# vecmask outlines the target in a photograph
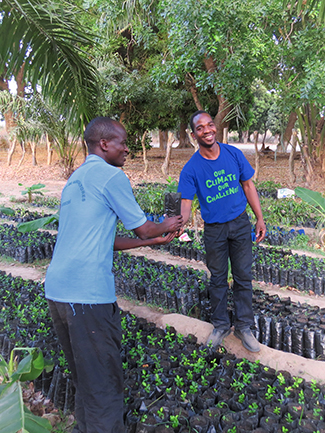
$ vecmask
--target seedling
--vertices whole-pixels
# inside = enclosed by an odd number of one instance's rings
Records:
[[[193,380],[189,388],[189,392],[190,394],[194,394],[198,392],[198,384],[195,382]]]
[[[29,187],[25,187],[25,191],[24,189],[21,193],[23,195],[28,195],[28,203],[32,203],[32,195],[34,194],[43,195],[43,192],[39,191],[41,189],[45,187],[45,185],[40,183],[38,184],[33,184],[33,185]],[[17,185],[22,186],[24,186],[20,183]]]
[[[273,413],[277,415],[280,415],[281,413],[281,408],[277,406],[277,407],[274,408]]]
[[[179,415],[171,415],[170,418],[172,428],[174,428],[174,429],[178,427],[179,427],[180,423],[179,422]]]
[[[184,382],[183,378],[178,375],[177,375],[175,379],[175,383],[177,387],[182,388],[184,386]]]
[[[257,412],[258,408],[258,404],[255,402],[254,402],[250,405],[249,406],[249,413],[251,414],[255,414]]]

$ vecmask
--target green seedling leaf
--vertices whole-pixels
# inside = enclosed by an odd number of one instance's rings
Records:
[[[35,184],[30,187],[28,188],[33,191],[39,189],[44,188],[45,186],[44,184],[38,183],[40,184]]]
[[[15,212],[13,209],[5,207],[0,206],[0,212],[1,212],[9,216],[12,216],[16,213]]]
[[[14,433],[20,431],[23,433],[47,433],[51,430],[51,426],[48,420],[33,415],[25,406],[23,402],[21,386],[19,382],[13,382],[10,387],[8,387],[4,393],[0,395],[0,410],[1,416],[0,433]]]
[[[54,363],[52,359],[46,359],[45,357],[44,362],[44,369],[47,373],[48,372],[52,371],[54,367]]]
[[[40,417],[33,414],[24,406],[25,427],[25,431],[29,433],[47,433],[52,430],[52,428],[50,422],[46,419]]]
[[[27,348],[31,353],[28,355],[19,362],[17,369],[11,376],[11,381],[19,380],[22,382],[34,380],[41,374],[45,367],[45,364],[47,365],[47,368],[50,368],[50,364],[47,360],[45,363],[42,352],[39,348],[35,348],[31,349]],[[23,350],[19,348],[18,350]]]
[[[296,189],[295,187],[295,194],[303,200],[312,206],[321,213],[325,216],[325,200],[323,196],[318,192],[310,190],[306,188],[301,187],[297,187]]]
[[[23,428],[23,412],[24,414],[22,392],[21,387],[19,382],[13,382],[10,387],[7,387],[5,391],[0,395],[0,408],[1,418],[0,429],[0,433],[10,433],[17,432]]]
[[[39,229],[44,228],[46,225],[59,220],[59,212],[56,213],[51,216],[50,216],[27,222],[23,223],[19,223],[17,226],[17,230],[21,232],[21,233],[25,233],[38,230]]]

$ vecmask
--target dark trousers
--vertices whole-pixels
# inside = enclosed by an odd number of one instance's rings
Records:
[[[233,294],[235,311],[234,324],[236,329],[240,330],[248,328],[254,324],[254,318],[252,308],[252,275],[251,271],[252,261],[252,253],[251,226],[246,212],[245,212],[235,219],[226,223],[205,224],[204,229],[204,237],[206,253],[207,266],[211,273],[211,277],[209,289],[209,293],[211,305],[211,323],[218,329],[225,330],[230,327],[230,319],[227,311],[228,271],[228,258],[230,258],[233,277],[234,282],[233,287]]]
[[[109,304],[73,304],[48,301],[55,329],[69,365],[76,390],[75,399],[75,414],[78,425],[74,428],[73,433],[124,433],[123,410],[124,394],[122,362],[120,354],[121,338],[121,331],[120,312],[117,303]]]

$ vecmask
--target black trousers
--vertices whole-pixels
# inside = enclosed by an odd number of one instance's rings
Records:
[[[49,301],[49,305],[55,329],[67,359],[76,390],[75,401],[75,413],[77,425],[72,432],[77,433],[124,433],[123,411],[124,395],[122,362],[120,354],[121,338],[121,331],[120,312],[117,303],[109,304],[72,304]]]
[[[230,319],[227,311],[228,271],[228,258],[230,258],[233,277],[234,282],[233,287],[233,294],[235,310],[234,324],[236,329],[240,330],[248,328],[254,324],[254,317],[252,307],[252,253],[251,226],[246,212],[233,220],[222,224],[205,224],[204,229],[204,236],[207,266],[211,273],[209,292],[212,311],[211,314],[211,323],[218,329],[225,330],[230,327]]]

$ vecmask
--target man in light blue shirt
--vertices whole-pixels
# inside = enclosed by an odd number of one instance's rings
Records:
[[[159,225],[147,220],[144,213],[135,200],[128,177],[120,169],[124,164],[128,151],[126,143],[127,135],[123,126],[118,122],[106,117],[99,117],[92,120],[85,130],[84,137],[88,147],[89,155],[86,160],[72,175],[64,188],[62,193],[58,236],[52,260],[47,272],[45,283],[45,293],[48,300],[55,328],[66,356],[76,389],[75,402],[75,413],[78,425],[74,428],[73,433],[124,433],[123,410],[123,374],[120,355],[121,330],[119,309],[116,303],[114,279],[112,271],[113,251],[170,242],[182,224],[182,216],[167,218]],[[116,237],[116,223],[119,218],[128,230],[133,230],[140,239],[122,238]],[[168,232],[164,238],[160,235]]]

